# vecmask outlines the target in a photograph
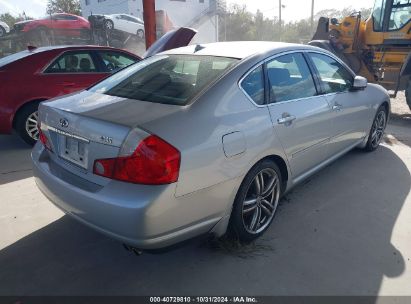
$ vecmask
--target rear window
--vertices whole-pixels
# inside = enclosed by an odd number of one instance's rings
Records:
[[[158,103],[177,105],[186,105],[189,101],[192,98],[208,85],[215,80],[236,63],[238,59],[210,56],[182,55],[158,55],[142,61],[130,67],[125,69],[106,79],[90,89],[91,91],[105,94],[115,96]]]

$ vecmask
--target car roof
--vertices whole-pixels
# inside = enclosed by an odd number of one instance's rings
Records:
[[[37,47],[33,49],[32,49],[31,53],[38,53],[55,50],[66,49],[107,49],[120,50],[118,49],[106,46],[88,45],[61,45],[59,46],[51,46]]]
[[[255,55],[271,52],[270,53],[277,51],[280,52],[298,50],[305,50],[309,49],[314,50],[319,50],[317,48],[306,45],[288,43],[263,41],[234,41],[232,42],[221,42],[202,44],[196,44],[163,52],[162,54],[184,54],[203,55],[235,58],[242,59]]]
[[[91,50],[96,49],[121,51],[130,55],[141,59],[141,57],[128,51],[120,49],[110,47],[106,46],[86,45],[64,45],[60,46],[50,46],[40,47],[34,48],[30,50],[25,50],[0,58],[0,68],[17,61],[35,54],[56,50]]]

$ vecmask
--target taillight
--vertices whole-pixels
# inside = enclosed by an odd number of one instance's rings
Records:
[[[122,156],[115,158],[95,160],[93,170],[94,174],[117,180],[133,183],[155,185],[172,183],[178,181],[180,162],[180,152],[174,147],[157,136],[151,134],[140,143],[132,154],[128,156]]]
[[[41,128],[41,124],[38,124],[39,139],[44,146],[47,150],[52,151],[52,148],[50,143],[47,137],[43,132]]]

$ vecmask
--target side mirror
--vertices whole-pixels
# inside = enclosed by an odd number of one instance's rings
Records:
[[[357,76],[354,78],[354,82],[352,87],[353,89],[354,90],[362,90],[366,88],[368,83],[367,79],[361,76]]]

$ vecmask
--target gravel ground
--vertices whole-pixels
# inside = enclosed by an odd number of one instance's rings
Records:
[[[396,116],[407,117],[409,118],[407,119],[411,119],[411,113],[410,108],[409,108],[405,97],[404,92],[399,92],[396,98],[391,99],[392,111],[394,118],[394,119],[399,117]]]

